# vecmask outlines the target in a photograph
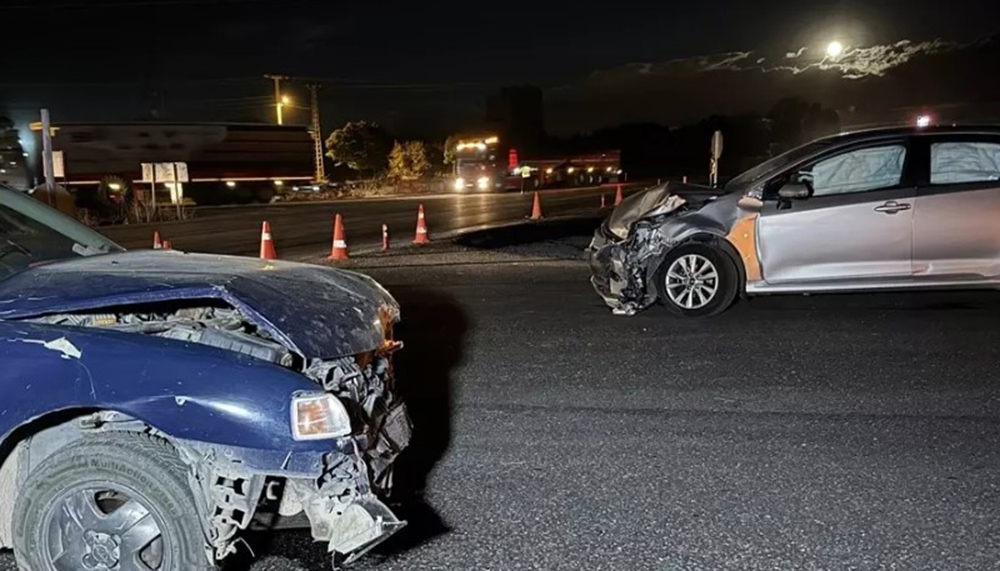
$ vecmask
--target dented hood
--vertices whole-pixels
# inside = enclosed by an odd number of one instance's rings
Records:
[[[667,182],[628,197],[613,211],[608,220],[608,228],[612,233],[621,238],[625,238],[632,224],[640,219],[654,214],[658,215],[669,213],[690,202],[696,203],[703,202],[714,194],[715,190],[709,187],[672,183]]]
[[[57,313],[97,310],[119,306],[154,303],[175,300],[221,300],[235,307],[250,321],[307,358],[330,358],[362,353],[378,348],[384,340],[383,318],[396,319],[399,305],[375,280],[356,273],[312,265],[238,257],[182,253],[173,251],[137,251],[82,258],[34,267],[0,281],[0,319],[22,319]]]

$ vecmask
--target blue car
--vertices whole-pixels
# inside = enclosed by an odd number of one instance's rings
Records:
[[[354,273],[310,265],[158,250],[128,252],[97,233],[24,194],[0,186],[0,549],[12,548],[21,567],[35,571],[168,571],[215,570],[235,549],[241,533],[253,524],[298,521],[311,528],[314,539],[328,544],[333,567],[352,562],[404,525],[381,500],[392,488],[393,462],[410,441],[411,423],[394,383],[391,353],[402,345],[392,338],[400,308],[376,281]]]

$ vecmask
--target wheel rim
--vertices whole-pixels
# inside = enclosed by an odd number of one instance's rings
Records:
[[[689,310],[693,310],[702,308],[709,304],[716,296],[719,288],[719,276],[717,268],[708,258],[698,254],[687,254],[679,257],[672,262],[668,268],[666,275],[666,292],[671,302],[680,307]]]
[[[47,551],[46,556],[50,568],[59,571],[156,571],[169,569],[168,553],[160,523],[144,502],[137,499],[137,495],[122,488],[105,484],[98,487],[84,487],[65,492],[57,498],[44,521]]]

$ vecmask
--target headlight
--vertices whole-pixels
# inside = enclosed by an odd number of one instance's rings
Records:
[[[477,187],[482,190],[488,189],[491,183],[490,177],[480,177],[477,182]]]
[[[465,179],[460,177],[455,180],[454,185],[454,189],[458,191],[464,190],[465,186]]]
[[[325,393],[298,393],[293,398],[291,408],[291,420],[293,436],[296,440],[308,440],[331,439],[347,436],[351,433],[351,425],[349,416],[343,404],[335,396]]]

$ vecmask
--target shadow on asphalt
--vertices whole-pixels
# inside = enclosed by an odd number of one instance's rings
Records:
[[[513,246],[517,246],[549,241],[563,241],[569,239],[577,239],[588,242],[603,218],[589,216],[563,219],[546,220],[473,232],[462,235],[455,239],[456,244],[477,249],[496,249]]]
[[[408,521],[408,525],[375,551],[387,555],[408,550],[449,531],[448,525],[426,501],[424,492],[433,469],[446,453],[452,441],[453,389],[452,372],[462,361],[465,338],[469,324],[464,311],[453,298],[440,292],[419,287],[396,287],[392,292],[401,305],[403,319],[398,328],[398,336],[405,344],[403,350],[397,353],[395,362],[400,391],[407,405],[414,427],[413,437],[410,445],[397,460],[392,501],[392,508],[399,517]]]

